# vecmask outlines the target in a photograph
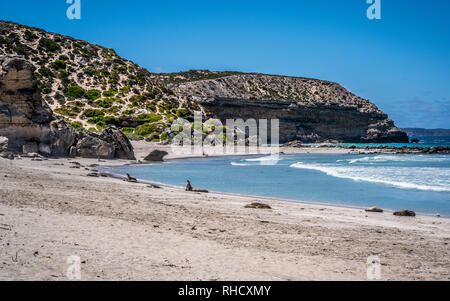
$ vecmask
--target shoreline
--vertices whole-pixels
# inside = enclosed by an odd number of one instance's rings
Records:
[[[131,183],[109,177],[89,177],[94,164],[118,166],[132,162],[125,160],[105,160],[74,158],[63,158],[33,161],[30,157],[12,161],[0,158],[0,243],[2,247],[0,254],[0,280],[66,280],[67,256],[78,255],[81,259],[82,280],[320,280],[366,280],[367,256],[378,255],[382,263],[382,280],[450,280],[450,219],[419,215],[415,218],[397,217],[389,213],[368,213],[358,209],[297,202],[282,202],[275,200],[263,200],[272,210],[246,209],[245,205],[264,199],[260,197],[229,195],[218,193],[196,193],[168,187],[150,188],[145,183]],[[145,145],[137,147],[137,158],[147,155],[151,149]],[[159,145],[149,147],[161,149]]]
[[[264,200],[278,202],[283,202],[303,204],[314,206],[314,205],[359,210],[357,211],[368,209],[364,207],[353,205],[338,204],[325,202],[303,200],[299,199],[291,199],[267,196],[228,192],[209,190],[209,193],[220,194],[232,197],[234,196],[239,197],[259,199]],[[123,166],[151,166],[157,164],[164,164],[173,161],[193,159],[203,159],[214,158],[212,157],[180,157],[166,160],[162,162],[135,164],[126,164],[118,166],[102,166],[103,170],[98,170],[103,174],[109,175],[110,177],[121,180],[125,179],[123,175],[116,173],[107,172],[108,169]],[[181,191],[185,191],[185,187],[161,182],[148,180],[137,178],[139,184],[154,185],[175,189]],[[450,219],[450,215],[441,214],[437,217],[437,213],[430,213],[415,211],[418,216],[425,216],[439,219],[441,218]],[[391,208],[384,208],[383,206],[384,213],[393,213],[398,210]],[[234,155],[237,157],[247,157],[244,155]],[[254,154],[247,156],[256,156]],[[226,156],[233,156],[231,155],[223,155]]]
[[[424,155],[424,153],[395,153],[389,151],[393,148],[385,148],[369,147],[370,153],[363,153],[355,152],[355,149],[350,147],[305,147],[290,147],[280,146],[280,153],[284,155],[313,154],[341,154],[360,155],[383,154],[400,155],[411,154]],[[152,148],[165,150],[169,153],[164,161],[160,162],[153,162],[149,161],[140,163],[134,163],[124,164],[120,166],[150,166],[156,164],[164,164],[179,160],[198,159],[203,159],[223,157],[234,157],[265,156],[269,156],[272,154],[263,152],[253,153],[225,154],[202,156],[194,155],[190,156],[180,155],[174,155],[170,150],[170,146],[162,146],[155,144],[151,144]],[[209,191],[210,193],[221,194],[231,196],[254,198],[258,198],[270,201],[274,201],[294,203],[342,208],[358,210],[363,210],[368,209],[365,207],[324,202],[319,202],[297,199],[291,199],[267,196],[217,191]],[[184,187],[156,181],[151,181],[138,178],[138,181],[145,184],[155,184],[163,187],[167,187],[184,191]],[[434,213],[430,213],[415,211],[417,215],[435,218],[443,218],[450,219],[450,215]],[[124,175],[108,173],[113,177],[119,179],[123,179]],[[381,208],[386,212],[393,213],[398,210],[391,208]],[[102,166],[105,168],[113,168],[118,167],[116,164],[109,166]],[[356,148],[356,150],[368,150],[365,148]],[[138,150],[142,158],[141,149]],[[266,150],[271,148],[261,148]],[[132,143],[136,146],[136,142]]]

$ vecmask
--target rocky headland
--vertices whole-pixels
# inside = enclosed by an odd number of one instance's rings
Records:
[[[297,140],[307,143],[335,140],[339,142],[408,142],[408,136],[395,126],[394,122],[371,102],[355,95],[336,83],[316,79],[235,72],[214,72],[203,70],[164,74],[151,73],[132,62],[122,58],[113,50],[69,37],[9,22],[0,21],[0,55],[19,55],[31,64],[42,96],[42,108],[49,108],[74,128],[83,128],[93,132],[100,132],[112,124],[131,139],[144,139],[161,142],[171,140],[176,133],[171,130],[172,122],[180,117],[193,121],[194,111],[201,112],[205,120],[209,118],[225,119],[280,119],[280,139],[282,143]],[[40,112],[38,122],[45,122],[46,114]]]

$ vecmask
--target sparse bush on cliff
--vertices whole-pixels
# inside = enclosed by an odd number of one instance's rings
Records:
[[[82,124],[79,122],[73,122],[69,124],[75,129],[80,129],[82,128]]]
[[[177,116],[182,118],[186,116],[188,113],[189,112],[185,109],[180,109],[178,110],[177,110],[176,114]]]
[[[97,90],[93,89],[89,90],[85,93],[85,95],[88,100],[96,100],[100,98],[101,96],[101,92]]]
[[[64,92],[67,97],[78,98],[82,98],[85,94],[85,93],[84,89],[77,85],[71,85],[73,86],[69,86]]]
[[[40,48],[50,52],[54,52],[61,49],[57,42],[54,41],[54,40],[43,37],[39,40],[39,43],[38,48]]]
[[[38,39],[38,37],[33,33],[29,30],[27,29],[24,34],[24,39],[30,42],[32,42]]]
[[[155,132],[156,130],[157,129],[155,124],[146,123],[142,125],[138,127],[137,127],[134,133],[137,135],[143,136],[146,137]]]
[[[165,132],[161,134],[160,139],[161,141],[165,141],[169,139],[169,134]]]
[[[109,91],[105,91],[101,94],[105,97],[112,97],[116,95],[117,93],[117,91],[111,90],[107,90]]]
[[[83,114],[84,116],[89,118],[93,117],[104,116],[104,112],[100,110],[94,109],[86,109]]]
[[[150,113],[151,114],[142,114],[138,116],[137,120],[141,122],[152,122],[150,123],[156,122],[161,120],[163,118],[159,115]]]
[[[51,64],[52,68],[56,70],[57,70],[64,69],[62,70],[66,69],[66,62],[62,60],[57,60]]]

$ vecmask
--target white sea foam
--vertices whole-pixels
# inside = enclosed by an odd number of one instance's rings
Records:
[[[407,161],[416,162],[440,162],[447,161],[449,157],[441,156],[434,157],[421,155],[379,155],[377,156],[370,156],[354,159],[339,160],[336,162],[349,162],[350,164],[361,163],[369,163],[394,162],[409,162]]]
[[[234,166],[250,166],[254,165],[253,166],[257,164],[245,163],[235,162],[231,162],[231,165]]]
[[[279,155],[269,155],[271,156],[267,156],[256,158],[245,159],[245,161],[250,162],[264,162],[277,160],[276,161],[282,160],[281,159]]]
[[[291,165],[294,168],[316,170],[327,174],[334,177],[349,179],[356,181],[362,181],[389,185],[405,189],[413,189],[444,192],[450,192],[450,170],[447,168],[428,168],[406,167],[383,167],[338,165],[322,164],[310,164],[299,162]]]

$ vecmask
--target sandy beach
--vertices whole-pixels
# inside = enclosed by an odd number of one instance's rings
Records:
[[[377,255],[381,262],[381,280],[450,280],[450,219],[424,216],[413,218],[393,216],[391,212],[379,213],[367,213],[360,209],[342,208],[329,206],[264,200],[262,202],[271,206],[272,210],[246,209],[245,205],[262,199],[209,193],[197,193],[169,187],[151,188],[142,183],[131,183],[110,177],[87,177],[96,164],[105,166],[133,163],[125,160],[101,161],[95,159],[67,158],[34,161],[29,158],[10,160],[0,159],[0,280],[67,280],[68,257],[74,255],[81,257],[81,280],[367,280],[367,257]],[[134,144],[137,159],[141,160],[154,148],[168,148],[140,142]],[[324,149],[282,149],[284,153],[299,152],[348,152],[348,150]]]

